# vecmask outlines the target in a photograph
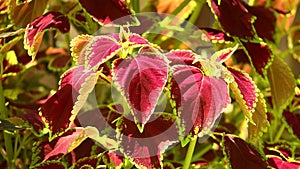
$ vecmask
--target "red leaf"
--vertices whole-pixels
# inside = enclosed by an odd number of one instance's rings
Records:
[[[176,51],[172,51],[166,54],[167,58],[171,61],[171,65],[176,65],[180,64],[184,65],[188,64],[186,65],[192,65],[195,59],[194,56],[195,58],[195,53],[191,52],[193,51],[183,50],[174,50]]]
[[[114,62],[114,73],[113,75],[114,83],[118,84],[120,90],[125,97],[133,113],[134,119],[137,124],[142,124],[142,128],[149,119],[154,110],[156,104],[164,86],[167,80],[167,62],[163,59],[156,55],[148,55],[146,56],[141,55],[128,59],[120,59]]]
[[[253,38],[255,34],[253,29],[252,26],[253,15],[250,13],[248,11],[245,7],[240,0],[221,0],[223,1],[215,0],[209,0],[209,4],[215,15],[218,19],[223,29],[227,32],[232,36],[236,36],[242,38],[248,39],[252,39]]]
[[[260,43],[242,42],[242,43],[244,46],[251,59],[251,61],[256,70],[260,75],[264,76],[264,75],[263,71],[266,69],[270,62],[272,58],[272,53],[270,49],[266,44]]]
[[[244,74],[242,72],[232,68],[228,67],[227,68],[231,73],[234,78],[235,83],[236,83],[241,95],[242,95],[242,99],[246,102],[245,103],[248,112],[253,112],[256,104],[257,99],[257,95],[256,88],[254,84],[251,79]]]
[[[130,10],[126,7],[125,0],[79,0],[79,1],[84,9],[97,21],[103,24],[107,24],[110,23],[115,20],[124,16],[129,15],[131,14]],[[99,10],[99,7],[101,7],[101,10]]]
[[[99,65],[105,62],[116,54],[121,48],[120,44],[118,43],[117,39],[109,37],[110,36],[99,36],[92,39],[91,40],[87,47],[88,52],[86,54],[88,64],[90,67],[91,68]]]
[[[269,164],[276,169],[299,169],[300,163],[296,163],[290,162],[285,161],[278,157],[271,157],[273,158],[269,158],[268,161]]]
[[[295,113],[290,113],[292,112],[285,111],[283,114],[283,115],[289,126],[291,126],[292,130],[293,128],[293,132],[300,140],[300,115]]]
[[[31,125],[33,126],[34,130],[38,132],[38,131],[44,127],[44,123],[42,121],[41,117],[39,115],[37,110],[29,109],[25,109],[25,110],[27,113],[17,116],[19,117],[26,121]]]
[[[230,98],[229,97],[228,89],[227,85],[223,79],[215,78],[202,75],[204,74],[198,68],[191,66],[182,65],[174,66],[174,73],[172,77],[172,87],[171,91],[176,104],[179,109],[181,113],[182,118],[185,123],[184,129],[187,133],[186,134],[190,132],[194,135],[203,134],[207,134],[214,124],[216,120],[220,115],[229,102]]]
[[[50,130],[54,133],[60,132],[63,131],[68,128],[68,127],[70,123],[69,118],[71,117],[71,113],[74,103],[73,96],[77,94],[75,92],[70,84],[68,84],[64,86],[59,90],[50,98],[48,99],[46,103],[42,105],[41,109],[42,115],[42,117],[44,117],[46,121],[49,125]]]
[[[33,168],[37,169],[66,169],[66,167],[61,163],[63,162],[50,162],[48,163],[44,163],[36,167]]]
[[[225,136],[224,138],[225,140],[224,145],[225,143],[226,153],[229,158],[232,169],[240,169],[244,168],[251,169],[267,169],[267,164],[263,159],[261,155],[249,144],[243,140],[237,137]]]
[[[199,28],[205,32],[204,37],[205,38],[210,41],[220,43],[229,42],[233,41],[233,38],[232,37],[228,37],[225,33],[219,30],[214,29],[210,28]]]
[[[27,27],[25,34],[25,40],[24,38],[25,48],[29,50],[29,52],[28,50],[29,55],[34,56],[36,55],[40,46],[43,35],[43,31],[44,31],[50,28],[55,28],[59,30],[63,33],[67,33],[70,29],[70,25],[67,17],[62,14],[58,12],[49,12],[33,20]]]
[[[84,134],[84,130],[82,129],[77,129],[71,132],[67,133],[69,134],[65,134],[62,136],[58,137],[58,139],[54,141],[56,142],[54,147],[50,152],[45,155],[44,160],[45,161],[49,159],[50,157],[55,156],[61,154],[66,154],[70,152],[76,147],[79,145],[77,144],[74,145],[75,141],[76,142],[80,143],[87,138]]]
[[[255,21],[254,22],[254,26],[258,35],[265,40],[268,40],[272,42],[275,42],[275,28],[276,20],[277,20],[274,13],[270,8],[260,7],[253,7],[246,5],[246,7],[250,13],[256,16],[257,17]]]

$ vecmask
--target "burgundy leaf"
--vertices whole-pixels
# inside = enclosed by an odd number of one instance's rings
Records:
[[[79,0],[80,3],[85,10],[97,21],[103,24],[107,24],[117,19],[131,14],[130,10],[126,7],[125,0]],[[101,7],[101,10],[99,10],[99,7]]]
[[[266,69],[270,62],[272,58],[272,53],[270,49],[267,45],[268,44],[261,43],[243,42],[242,43],[244,46],[248,54],[251,59],[251,61],[256,70],[260,75],[264,76],[264,75],[263,71]]]
[[[234,78],[234,81],[237,85],[238,93],[235,93],[235,95],[241,95],[241,97],[239,97],[245,101],[238,101],[245,112],[247,114],[246,112],[253,112],[257,101],[257,96],[256,87],[254,83],[250,78],[250,77],[240,71],[237,70],[233,68],[227,67],[227,68],[231,73]],[[251,117],[250,113],[249,115],[247,115],[245,116]],[[235,96],[238,97],[240,96]]]
[[[300,139],[300,115],[295,113],[290,113],[292,112],[285,111],[283,114],[283,115],[285,118],[285,119],[290,127],[292,128],[294,134]]]
[[[243,168],[252,169],[267,169],[267,164],[263,159],[256,149],[255,149],[249,144],[243,140],[237,137],[229,136],[225,136],[224,138],[225,140],[224,145],[225,143],[226,153],[229,158],[232,169],[239,169]]]
[[[180,64],[185,65],[192,65],[195,59],[194,56],[195,58],[195,53],[191,52],[193,51],[183,50],[174,50],[176,51],[172,51],[166,54],[167,58],[171,61],[171,65],[176,65]]]
[[[99,162],[101,158],[98,156],[95,156],[91,157],[86,157],[82,159],[79,159],[74,166],[74,169],[84,169],[97,168],[99,164]],[[83,152],[85,151],[87,150],[83,150]]]
[[[70,84],[67,84],[57,91],[53,96],[48,99],[46,103],[42,105],[41,109],[42,115],[45,119],[49,126],[50,130],[54,133],[61,132],[68,128],[70,122],[69,120],[71,116],[71,112],[74,104],[73,98],[72,96],[79,94],[75,92]]]
[[[48,163],[44,163],[38,166],[34,167],[36,169],[64,169],[68,168],[64,166],[62,162],[46,162]]]
[[[110,162],[111,163],[112,163],[114,167],[118,167],[122,165],[123,161],[123,157],[119,156],[114,152],[108,152],[106,155],[108,158]]]
[[[174,100],[181,113],[181,117],[185,123],[184,130],[188,134],[189,132],[194,135],[205,134],[213,127],[214,123],[219,116],[230,101],[227,84],[222,79],[204,76],[200,69],[192,66],[180,65],[174,67],[174,73],[172,77],[172,87],[171,92]]]
[[[66,154],[70,152],[75,148],[83,141],[88,137],[84,134],[84,130],[82,129],[77,129],[66,135],[65,133],[63,136],[59,136],[57,140],[55,140],[56,142],[54,147],[50,152],[45,155],[44,160],[45,161],[49,159],[50,157],[55,156],[61,154]]]
[[[59,30],[63,33],[67,33],[70,29],[70,25],[67,17],[62,14],[58,12],[49,12],[33,20],[27,27],[25,34],[25,40],[24,38],[25,47],[28,51],[28,54],[34,57],[37,53],[41,43],[44,31],[51,28],[55,28]]]
[[[37,110],[29,109],[25,109],[26,113],[18,116],[19,117],[26,121],[31,125],[33,126],[34,130],[38,132],[40,130],[44,127],[44,124],[40,116],[39,115]]]
[[[57,56],[53,56],[53,57],[49,63],[48,67],[50,67],[48,68],[54,71],[60,71],[67,67],[70,62],[71,59],[69,55],[61,55]]]
[[[276,34],[275,29],[276,20],[277,20],[274,12],[269,8],[264,7],[262,6],[258,7],[253,7],[246,5],[245,5],[249,12],[257,17],[254,22],[254,26],[258,35],[265,40],[272,41],[270,42],[275,42],[274,35]]]
[[[127,59],[120,59],[115,62],[113,68],[114,72],[113,77],[114,82],[118,85],[120,90],[125,97],[132,111],[134,118],[135,122],[142,125],[142,128],[149,119],[154,110],[157,101],[167,80],[167,76],[168,72],[167,67],[167,62],[163,59],[156,55],[149,55],[145,56],[141,55]]]
[[[290,162],[285,161],[278,157],[271,157],[273,158],[269,158],[268,161],[269,164],[276,169],[299,169],[300,163]]]
[[[220,43],[228,42],[232,42],[233,40],[233,38],[228,36],[223,32],[222,31],[210,28],[199,28],[206,33],[204,33],[204,38],[210,41]]]
[[[95,72],[91,70],[86,70],[84,66],[82,65],[71,68],[62,75],[60,83],[60,87],[62,88],[67,85],[72,85],[73,89],[74,88],[78,93],[81,87],[83,83],[84,84],[86,79],[91,76]]]
[[[86,60],[88,63],[89,67],[93,67],[98,66],[114,56],[121,49],[121,45],[118,43],[117,39],[112,38],[108,36],[97,36],[90,40],[89,44],[87,47],[88,52],[86,54],[87,59]]]
[[[240,38],[251,39],[254,37],[255,33],[253,29],[252,24],[254,18],[252,14],[248,12],[248,11],[245,7],[240,0],[221,0],[223,1],[215,0],[208,0],[209,4],[212,10],[219,21],[223,29],[227,32],[232,36],[236,36]]]
[[[149,45],[149,42],[147,40],[136,34],[131,34],[129,37],[129,42],[133,42],[134,44],[145,45]]]

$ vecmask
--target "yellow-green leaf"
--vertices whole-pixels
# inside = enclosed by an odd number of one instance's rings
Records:
[[[273,62],[271,66],[269,67],[268,72],[268,78],[271,88],[271,92],[273,105],[275,109],[279,112],[284,109],[288,105],[289,105],[295,93],[295,89],[296,81],[292,72],[288,65],[281,59],[277,57],[275,57]]]
[[[252,115],[252,119],[254,123],[249,123],[248,130],[248,139],[251,141],[255,142],[263,133],[267,128],[269,125],[269,123],[267,119],[267,115],[266,104],[262,93],[259,93],[258,95],[258,99],[254,113]]]

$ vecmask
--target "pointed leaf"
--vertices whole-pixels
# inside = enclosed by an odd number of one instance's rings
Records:
[[[242,43],[244,47],[244,51],[248,57],[250,57],[252,63],[256,70],[260,75],[264,76],[264,70],[268,68],[270,65],[273,58],[271,49],[268,47],[266,43],[262,43],[242,42]]]
[[[171,61],[171,65],[176,65],[180,64],[187,65],[192,65],[195,59],[195,55],[197,55],[191,51],[185,50],[173,50],[175,51],[168,52],[166,55],[168,59],[169,60]]]
[[[72,151],[73,150],[83,142],[87,137],[85,134],[84,129],[80,128],[78,128],[76,129],[67,135],[59,136],[55,145],[53,149],[44,157],[44,161],[48,160],[50,157],[55,156],[61,154],[66,154]]]
[[[48,0],[32,0],[32,1],[21,4],[17,4],[17,0],[10,0],[8,4],[8,6],[9,12],[8,10],[9,15],[15,26],[19,28],[19,27],[23,28],[25,27],[36,18],[42,15],[44,12],[47,6],[48,2]]]
[[[214,43],[225,43],[232,42],[234,41],[232,37],[227,36],[226,33],[222,32],[222,31],[210,28],[200,28],[204,33],[203,38],[210,41]]]
[[[252,115],[252,121],[255,123],[249,123],[248,130],[248,139],[253,142],[257,141],[267,129],[267,128],[269,125],[269,123],[267,117],[267,113],[266,104],[264,99],[262,93],[259,93],[258,98],[258,100],[256,104],[255,110]]]
[[[232,169],[239,169],[243,168],[252,169],[268,169],[267,164],[263,159],[256,149],[255,149],[249,144],[243,140],[239,138],[231,136],[225,136],[225,140],[224,144],[226,149],[226,153],[229,158]]]
[[[254,16],[250,13],[248,11],[245,7],[240,0],[208,0],[208,3],[211,8],[212,11],[217,19],[220,23],[223,29],[227,32],[232,36],[236,36],[240,38],[251,39],[254,37],[255,33],[252,25],[254,20]]]
[[[99,73],[92,70],[85,70],[84,65],[81,65],[74,67],[66,72],[65,72],[61,78],[60,84],[61,88],[62,88],[67,85],[71,85],[73,87],[74,91],[77,94],[71,95],[69,95],[73,97],[74,104],[72,110],[72,116],[70,117],[70,121],[73,122],[77,114],[80,110],[84,104],[90,94],[94,88],[98,79]]]
[[[149,119],[154,110],[159,97],[162,92],[162,90],[166,83],[167,79],[168,70],[167,69],[167,62],[162,58],[157,55],[149,55],[147,56],[139,55],[129,59],[121,59],[117,60],[114,64],[113,71],[113,78],[114,82],[119,86],[119,89],[125,97],[128,104],[129,104],[133,114],[136,124],[141,124],[142,128]]]
[[[102,24],[108,24],[117,19],[131,14],[130,10],[126,7],[125,0],[79,0],[80,3],[83,8],[97,21]],[[101,10],[99,10],[99,8],[101,5]]]
[[[63,33],[65,33],[69,31],[70,27],[70,25],[67,17],[62,14],[58,12],[49,12],[35,19],[27,26],[25,34],[24,43],[24,48],[28,50],[28,54],[34,58],[36,55],[38,51],[42,41],[43,35],[45,30],[52,28],[55,28],[59,30]]]
[[[184,122],[183,129],[184,134],[192,133],[190,134],[201,136],[207,134],[212,128],[216,120],[230,101],[227,84],[222,79],[205,76],[203,74],[198,68],[191,66],[181,65],[173,66],[174,72],[172,76],[171,92],[176,103],[176,105],[179,109],[181,117]]]
[[[121,46],[116,39],[112,38],[108,36],[96,36],[90,40],[86,50],[87,50],[85,54],[86,65],[90,68],[96,67],[100,65],[108,60],[114,56],[121,50]]]
[[[276,57],[268,70],[268,79],[271,87],[272,101],[272,102],[274,106],[278,111],[279,112],[283,109],[285,109],[287,105],[289,105],[295,93],[296,80],[295,80],[294,76],[289,67],[284,61],[277,57]]]
[[[72,96],[75,92],[70,84],[64,86],[59,90],[51,97],[48,99],[46,103],[42,105],[41,110],[42,114],[42,118],[44,118],[46,123],[48,124],[50,130],[54,133],[62,132],[63,131],[69,127],[70,122],[69,120],[71,116],[71,112],[74,105],[74,102]]]
[[[296,163],[297,162],[290,162],[282,160],[280,157],[272,157],[268,159],[268,164],[269,162],[270,166],[274,167],[276,169],[299,169],[300,162]]]
[[[293,133],[300,139],[300,115],[295,113],[290,113],[292,112],[285,111],[283,114],[284,117],[287,123],[292,129]]]
[[[89,41],[90,40],[92,39],[92,36],[88,35],[80,35],[74,38],[73,38],[70,44],[71,49],[71,54],[74,62],[78,65],[84,64],[85,62],[85,55],[84,57],[85,52],[85,48]]]
[[[231,73],[234,78],[234,80],[230,85],[230,87],[235,96],[236,101],[238,102],[243,112],[247,119],[251,122],[253,122],[252,117],[252,115],[255,110],[258,95],[256,89],[257,91],[256,86],[249,75],[239,70],[232,68],[228,67],[228,69]]]

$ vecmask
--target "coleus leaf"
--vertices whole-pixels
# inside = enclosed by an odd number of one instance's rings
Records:
[[[41,110],[41,115],[44,120],[48,126],[52,133],[58,133],[63,131],[69,127],[70,123],[69,119],[71,116],[71,112],[74,105],[74,103],[72,96],[74,92],[75,92],[70,84],[64,86],[59,90],[51,97],[46,101],[46,103],[42,105]]]
[[[230,88],[233,93],[234,93],[236,101],[238,102],[244,114],[249,121],[253,123],[252,117],[253,113],[255,110],[258,94],[257,93],[257,88],[255,84],[249,75],[237,69],[236,69],[230,67],[226,68],[232,73],[230,74],[234,77],[234,81],[230,84]]]
[[[248,39],[252,39],[254,37],[255,33],[254,29],[253,28],[254,16],[250,13],[247,10],[243,4],[240,0],[221,0],[223,1],[215,0],[208,0],[208,3],[217,20],[219,21],[223,29],[227,32],[232,36],[236,36],[240,38]],[[230,11],[232,12],[227,12]]]
[[[261,169],[267,169],[268,167],[267,163],[263,160],[263,158],[255,148],[254,148],[249,144],[243,140],[237,137],[231,136],[225,136],[224,138],[224,142],[226,153],[229,158],[232,169],[239,169],[243,168],[254,169],[260,168]]]
[[[85,69],[84,65],[81,65],[74,67],[66,72],[62,75],[60,83],[60,87],[62,88],[65,86],[71,85],[73,87],[75,94],[68,96],[72,96],[73,98],[74,103],[71,112],[70,121],[72,122],[74,121],[77,114],[83,106],[89,95],[92,91],[98,79],[99,73],[99,72],[92,70]]]
[[[43,14],[47,6],[48,2],[48,0],[32,0],[32,1],[21,4],[19,4],[18,5],[17,0],[10,0],[8,3],[8,13],[11,19],[16,27],[24,27],[35,19]]]
[[[73,150],[83,142],[87,137],[87,136],[85,133],[85,132],[84,128],[76,128],[76,129],[69,132],[68,133],[58,137],[56,140],[53,140],[56,142],[54,147],[51,151],[46,154],[43,161],[45,161],[49,159],[50,157],[55,156],[61,154],[65,155]]]
[[[200,28],[204,33],[203,38],[206,40],[210,41],[214,43],[226,43],[234,41],[234,39],[233,38],[228,36],[222,31],[210,28]]]
[[[85,55],[84,57],[85,51],[85,47],[92,38],[92,36],[88,35],[79,35],[72,39],[72,40],[70,44],[71,49],[71,55],[73,59],[73,61],[77,64],[75,65],[80,65],[85,63]]]
[[[97,67],[108,60],[114,56],[121,50],[121,46],[118,41],[118,40],[112,37],[108,36],[97,36],[90,39],[89,42],[86,47],[86,51],[84,55],[85,57],[85,63],[86,67],[90,68]]]
[[[213,126],[215,122],[230,101],[227,85],[224,80],[217,78],[206,76],[202,73],[200,69],[192,66],[182,65],[176,65],[172,67],[174,72],[172,76],[171,89],[172,96],[176,103],[176,105],[180,112],[180,115],[184,122],[182,127],[184,128],[183,130],[184,134],[190,133],[193,135],[201,136],[207,134]]]
[[[113,80],[115,84],[117,84],[120,91],[125,96],[126,100],[129,105],[133,115],[135,123],[139,126],[142,132],[144,126],[148,121],[153,112],[158,99],[162,92],[163,88],[166,84],[168,73],[167,61],[159,56],[159,54],[153,55],[141,55],[126,59],[119,59],[114,62],[113,71]]]
[[[36,55],[38,51],[42,41],[43,35],[46,30],[51,28],[55,28],[59,30],[63,33],[64,33],[68,32],[70,28],[70,24],[69,23],[68,18],[59,12],[49,12],[35,19],[27,26],[25,34],[24,43],[24,48],[28,50],[28,54],[34,58]]]
[[[282,160],[280,157],[272,157],[268,159],[268,164],[269,162],[270,166],[274,167],[276,169],[299,169],[299,167],[300,163],[298,162],[290,162]]]
[[[296,80],[295,80],[294,76],[289,67],[284,61],[277,57],[275,57],[273,62],[269,69],[268,70],[268,79],[271,87],[272,101],[274,108],[278,110],[279,113],[281,109],[285,109],[287,105],[289,105],[295,93]]]
[[[252,119],[253,123],[249,123],[248,126],[248,139],[253,142],[257,141],[262,135],[263,132],[266,131],[266,130],[269,125],[269,123],[267,117],[267,113],[266,104],[262,93],[259,93],[258,96],[256,105],[255,110],[252,114]]]
[[[65,169],[67,168],[62,162],[58,161],[53,160],[55,161],[51,161],[43,163],[34,167],[36,169],[55,169],[53,168],[58,169]]]
[[[295,113],[290,113],[292,112],[285,111],[283,114],[284,117],[287,123],[292,129],[293,133],[300,139],[300,115]]]
[[[246,54],[250,59],[257,72],[261,75],[264,76],[264,70],[268,68],[273,58],[273,55],[271,50],[267,45],[266,43],[261,42],[261,43],[243,42],[242,43],[243,47],[244,45],[244,51]]]
[[[170,65],[180,65],[178,64],[187,65],[193,65],[194,59],[195,61],[195,53],[191,52],[193,51],[185,50],[173,50],[175,51],[168,52],[166,55],[169,61],[171,61]]]
[[[79,1],[81,5],[93,18],[95,20],[102,24],[108,24],[119,18],[126,16],[131,14],[130,10],[127,8],[125,0],[79,0]],[[99,6],[101,6],[101,10],[99,10]]]

